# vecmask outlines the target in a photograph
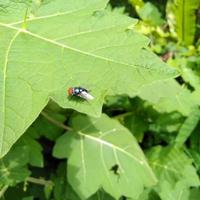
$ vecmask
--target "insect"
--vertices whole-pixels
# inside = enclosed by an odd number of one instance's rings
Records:
[[[70,87],[68,90],[68,95],[71,96],[77,96],[82,98],[86,100],[93,100],[94,98],[90,93],[89,95],[89,91],[86,89],[82,87]]]

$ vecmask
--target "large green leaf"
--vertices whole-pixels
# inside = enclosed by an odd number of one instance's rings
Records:
[[[137,198],[143,190],[144,186],[148,187],[153,185],[156,183],[156,179],[143,154],[135,139],[130,132],[116,121],[110,119],[104,115],[100,118],[91,118],[78,115],[72,119],[72,126],[74,130],[67,133],[59,138],[54,149],[54,155],[60,158],[68,157],[68,178],[71,185],[84,200],[94,193],[101,187],[117,199],[122,195],[134,198]]]
[[[188,199],[190,187],[196,187],[200,185],[200,181],[195,169],[192,164],[192,160],[180,149],[175,147],[163,147],[159,146],[153,148],[148,152],[147,156],[152,167],[159,180],[158,185],[154,188],[160,196],[162,200],[170,200],[179,199],[184,200]]]
[[[195,36],[196,26],[196,11],[198,8],[200,4],[199,0],[174,0],[175,7],[174,12],[175,10],[176,25],[176,29],[179,42],[181,42],[187,45],[188,45],[192,44]]]
[[[149,40],[132,30],[128,30],[128,26],[136,23],[136,21],[128,17],[117,13],[97,11],[105,7],[107,0],[66,0],[45,1],[33,12],[27,9],[28,4],[23,1],[9,1],[1,2],[2,6],[0,12],[0,42],[1,46],[0,51],[1,58],[0,65],[0,148],[0,156],[5,155],[11,146],[36,118],[49,100],[51,98],[64,108],[72,108],[84,113],[95,116],[100,115],[104,97],[107,94],[111,95],[124,93],[133,96],[138,89],[142,86],[153,81],[174,76],[174,71],[171,69],[152,53],[145,48]],[[90,102],[67,98],[66,89],[72,86],[80,86],[88,87],[95,99]]]

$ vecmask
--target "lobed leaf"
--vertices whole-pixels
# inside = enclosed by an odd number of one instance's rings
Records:
[[[117,199],[123,195],[129,197],[136,198],[140,195],[144,188],[144,186],[148,187],[153,185],[156,183],[156,179],[149,166],[141,150],[132,134],[115,120],[111,120],[105,114],[100,118],[91,118],[79,115],[72,119],[72,126],[74,130],[66,133],[57,140],[54,150],[54,154],[56,157],[63,158],[68,157],[68,179],[73,188],[76,190],[81,198],[86,199],[102,187],[107,192]]]
[[[149,42],[147,38],[137,33],[133,30],[129,30],[128,27],[136,23],[136,20],[114,12],[102,11],[108,0],[70,0],[66,2],[65,0],[58,0],[41,3],[36,10],[32,14],[29,8],[29,4],[22,2],[8,0],[8,4],[5,12],[0,10],[0,32],[1,36],[0,41],[1,46],[0,51],[1,58],[0,65],[0,149],[0,156],[5,155],[13,144],[25,131],[36,118],[47,103],[50,98],[64,108],[71,108],[93,116],[100,116],[101,110],[105,95],[127,94],[133,96],[139,88],[146,84],[157,80],[164,79],[174,76],[174,71],[170,68],[146,48]],[[88,88],[96,99],[90,102],[67,98],[66,89],[75,86],[82,86]],[[17,8],[16,14],[13,10],[14,7]]]

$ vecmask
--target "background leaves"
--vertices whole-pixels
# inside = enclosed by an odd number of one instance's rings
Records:
[[[199,191],[200,148],[199,123],[199,52],[199,24],[198,5],[196,1],[190,2],[189,7],[187,1],[166,0],[162,1],[122,0],[117,1],[99,0],[27,0],[0,0],[0,53],[1,57],[0,68],[0,141],[3,157],[0,161],[0,200],[50,200],[54,199],[77,200],[115,200],[168,200],[173,199],[194,200],[198,199]],[[68,87],[81,86],[87,88],[94,97],[94,101],[83,101],[78,98],[68,98],[66,91]],[[176,7],[175,2],[182,6]],[[184,31],[185,27],[191,27]]]

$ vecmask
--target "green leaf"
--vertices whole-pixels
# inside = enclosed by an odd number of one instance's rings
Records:
[[[199,177],[198,176],[195,169],[192,164],[192,161],[182,150],[175,147],[161,147],[160,146],[152,148],[150,152],[148,152],[147,156],[152,167],[159,180],[158,184],[155,189],[158,193],[160,196],[162,200],[171,200],[178,199],[180,195],[180,199],[187,199],[189,192],[190,187],[195,187],[200,185]]]
[[[199,198],[200,194],[200,189],[199,188],[197,189],[198,188],[193,188],[192,190],[191,188],[189,200],[197,200]]]
[[[67,181],[66,169],[66,165],[65,163],[61,163],[58,167],[56,174],[56,175],[53,180],[54,182],[53,192],[55,200],[78,200],[80,199],[73,189],[72,188]]]
[[[53,179],[54,183],[53,192],[55,200],[80,200],[80,199],[73,189],[69,184],[67,180],[66,168],[66,164],[62,162],[58,167],[56,175]],[[100,190],[89,198],[88,200],[114,200],[111,196],[104,192],[105,191]]]
[[[189,153],[192,157],[194,161],[195,166],[199,172],[200,168],[200,156],[199,152],[196,151],[192,149],[189,149],[188,151]]]
[[[143,0],[129,0],[129,1],[133,6],[138,7],[142,7],[144,4]]]
[[[21,200],[33,200],[35,198],[32,196],[28,196],[30,197],[25,197]]]
[[[171,112],[173,113],[167,113],[159,114],[156,118],[154,123],[151,123],[151,124],[149,129],[154,132],[156,132],[160,135],[161,133],[165,133],[166,138],[167,137],[170,135],[166,133],[173,133],[178,131],[179,130],[184,118],[183,117],[180,113],[176,112]]]
[[[50,121],[50,119],[54,119],[60,123],[62,124],[66,119],[64,115],[55,112],[43,111],[42,112],[40,116],[39,116],[31,126],[30,128],[37,132],[38,138],[39,136],[41,137],[43,136],[49,139],[50,140],[54,140],[63,133],[63,128],[57,126]]]
[[[15,187],[11,187],[7,188],[6,192],[4,194],[1,199],[2,200],[14,200],[12,199],[19,200],[23,200],[21,199],[28,197],[26,198],[31,198],[29,197],[33,195],[29,194],[25,194],[27,193],[25,192],[23,187],[23,183],[21,184],[19,184]]]
[[[195,57],[182,58],[183,61],[182,61],[180,66],[181,70],[181,75],[185,82],[190,84],[194,89],[199,89],[200,87],[200,72],[199,68],[200,64],[200,60],[198,56],[197,57],[193,56]]]
[[[96,116],[100,115],[104,97],[106,95],[114,95],[123,93],[133,96],[139,88],[148,83],[158,80],[174,76],[175,72],[171,69],[157,57],[146,48],[149,42],[147,38],[137,33],[133,30],[129,30],[128,27],[136,23],[136,20],[132,19],[127,16],[106,11],[98,11],[104,8],[108,0],[70,0],[66,2],[65,0],[55,0],[45,4],[41,4],[34,16],[30,15],[26,17],[26,29],[20,27],[24,22],[22,17],[27,9],[24,3],[19,3],[10,0],[12,7],[8,6],[5,13],[0,12],[0,37],[1,49],[0,54],[2,58],[0,65],[0,122],[0,156],[5,155],[13,143],[17,140],[36,118],[49,100],[51,98],[61,106],[65,108],[72,108],[89,115]],[[79,101],[78,98],[68,98],[66,91],[68,87],[79,86],[88,87],[95,99],[89,102],[85,101]],[[14,6],[18,8],[15,15],[13,11]]]
[[[195,35],[196,27],[196,11],[198,8],[200,4],[199,0],[174,0],[175,8],[175,12],[176,26],[176,30],[179,42],[183,43],[187,45],[191,45],[193,43]]]
[[[47,183],[44,187],[44,192],[46,199],[50,199],[53,188],[54,184],[53,186],[52,182]]]
[[[0,181],[0,185],[8,185],[12,186],[22,181],[26,181],[24,180],[29,176],[30,172],[28,169],[27,165],[29,164],[33,166],[39,167],[43,167],[43,160],[42,149],[41,145],[32,138],[29,135],[27,130],[27,133],[22,137],[20,139],[11,149],[9,152],[4,158],[0,159],[0,177],[1,177]]]
[[[148,131],[148,125],[144,118],[141,117],[143,116],[137,116],[133,114],[134,115],[132,115],[125,117],[124,121],[124,125],[130,130],[135,137],[136,137],[137,141],[141,142],[143,138],[144,133],[147,129]]]
[[[57,140],[54,150],[54,155],[59,158],[68,157],[68,178],[71,185],[78,193],[81,198],[86,199],[94,193],[101,187],[107,192],[117,199],[122,195],[134,198],[137,198],[143,190],[145,185],[147,187],[154,185],[156,183],[156,179],[143,154],[135,139],[130,132],[116,121],[111,119],[104,115],[100,118],[91,118],[79,115],[72,119],[72,126],[74,130],[66,133]]]
[[[160,200],[159,196],[158,195],[154,190],[150,189],[148,189],[144,190],[144,191],[137,200]]]
[[[180,86],[175,80],[171,79],[163,81],[158,81],[154,83],[145,86],[138,92],[138,96],[145,100],[150,101],[148,102],[152,103],[153,107],[154,108],[160,112],[169,112],[178,111],[182,114],[186,116],[189,115],[195,105],[197,105],[197,101],[189,90]]]
[[[157,26],[163,24],[164,22],[165,21],[161,18],[161,14],[158,9],[158,8],[151,3],[149,2],[145,3],[138,11],[138,13],[142,20],[150,24],[151,25]]]
[[[13,186],[20,182],[24,181],[29,175],[30,173],[26,165],[27,164],[29,160],[28,150],[27,148],[29,147],[22,145],[15,145],[11,150],[5,157],[0,160],[0,178],[1,176],[0,182],[0,186],[5,185]]]
[[[200,117],[200,111],[198,107],[194,107],[192,111],[188,117],[187,117],[185,121],[182,125],[177,136],[175,140],[176,145],[181,146],[182,146],[190,135],[197,125],[199,121]]]
[[[17,143],[20,147],[20,145],[23,146],[27,147],[27,150],[26,150],[29,156],[29,161],[30,165],[38,167],[43,167],[43,163],[42,146],[40,144],[28,135],[29,132],[27,130],[27,133],[21,138],[20,139],[18,143]]]
[[[96,199],[101,200],[114,200],[114,198],[113,198],[109,195],[103,191],[101,190],[99,191],[97,191],[97,193],[93,195],[93,196],[88,199],[89,200],[98,200]]]

